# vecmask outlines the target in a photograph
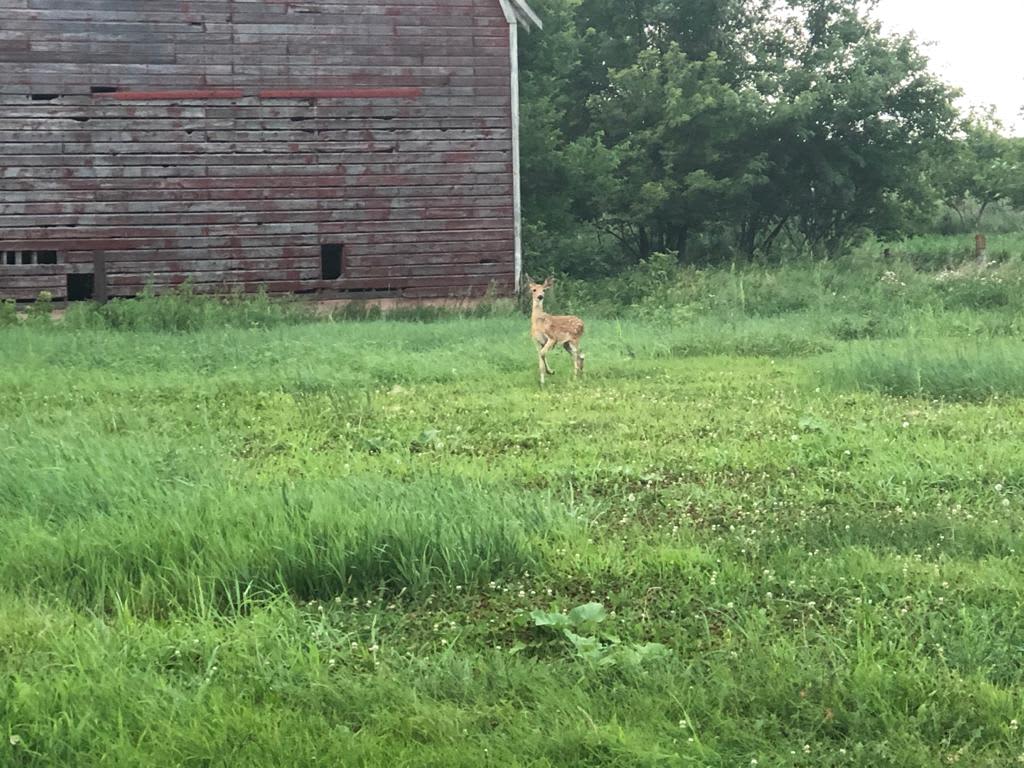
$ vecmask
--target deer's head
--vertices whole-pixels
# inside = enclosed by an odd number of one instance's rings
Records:
[[[551,276],[542,283],[535,283],[527,276],[529,290],[534,304],[538,305],[543,303],[546,291],[551,289],[554,284],[554,280]]]

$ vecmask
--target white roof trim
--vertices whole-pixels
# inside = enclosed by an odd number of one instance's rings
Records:
[[[503,6],[506,10],[506,15],[509,16],[509,10],[516,21],[528,30],[533,26],[539,29],[543,29],[543,24],[540,18],[530,7],[526,0],[501,0]],[[510,22],[514,19],[509,19]]]
[[[528,30],[531,23],[539,29],[543,29],[543,24],[540,18],[530,7],[526,0],[513,0],[513,3],[521,14],[526,20],[525,26]]]

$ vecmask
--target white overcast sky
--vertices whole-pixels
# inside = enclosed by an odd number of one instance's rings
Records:
[[[879,0],[875,13],[889,31],[902,33],[915,32],[930,60],[932,70],[964,92],[963,106],[995,106],[997,115],[1015,135],[1024,135],[1024,118],[1021,114],[1024,100],[1024,0]]]

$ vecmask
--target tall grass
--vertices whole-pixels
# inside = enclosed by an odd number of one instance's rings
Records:
[[[232,328],[255,329],[322,321],[370,321],[384,319],[419,322],[430,322],[457,317],[483,317],[510,312],[512,304],[489,295],[482,301],[457,308],[421,306],[399,307],[384,312],[375,304],[356,301],[341,306],[329,312],[317,312],[313,302],[296,298],[270,297],[263,291],[252,294],[239,293],[223,296],[212,296],[194,293],[187,283],[178,289],[158,296],[146,291],[138,297],[130,299],[115,299],[102,306],[90,303],[74,303],[69,309],[62,323],[64,327],[76,330],[117,330],[139,332],[192,332],[212,328]],[[0,325],[4,324],[4,315],[0,315]]]
[[[842,390],[867,391],[897,396],[914,396],[955,400],[980,400],[1003,396],[1015,397],[1024,396],[1024,343],[992,340],[970,345],[943,340],[916,339],[878,346],[859,346],[838,355],[836,362],[828,372],[828,380],[833,387]]]
[[[225,608],[240,595],[289,593],[305,600],[403,593],[415,597],[479,586],[526,571],[543,571],[536,544],[570,531],[574,522],[567,510],[544,493],[518,494],[488,485],[436,475],[409,480],[361,475],[317,484],[287,482],[265,489],[239,488],[218,472],[192,464],[196,459],[162,441],[141,446],[136,455],[126,454],[117,440],[83,441],[75,445],[46,446],[14,436],[0,472],[0,532],[8,552],[0,563],[0,584],[27,593],[60,597],[77,606],[103,612],[124,603],[140,614],[165,615],[209,604]]]
[[[188,332],[213,327],[255,328],[307,322],[313,317],[312,305],[293,300],[272,299],[264,292],[215,297],[192,293],[190,285],[186,284],[175,291],[161,296],[156,296],[146,291],[138,298],[113,300],[102,306],[90,303],[76,303],[70,307],[63,321],[64,326],[71,329],[140,331],[155,332]]]

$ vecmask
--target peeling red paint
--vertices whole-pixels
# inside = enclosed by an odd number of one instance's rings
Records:
[[[358,99],[419,98],[422,94],[422,89],[417,87],[381,87],[375,88],[306,89],[274,89],[262,90],[258,92],[259,98],[272,99]]]

